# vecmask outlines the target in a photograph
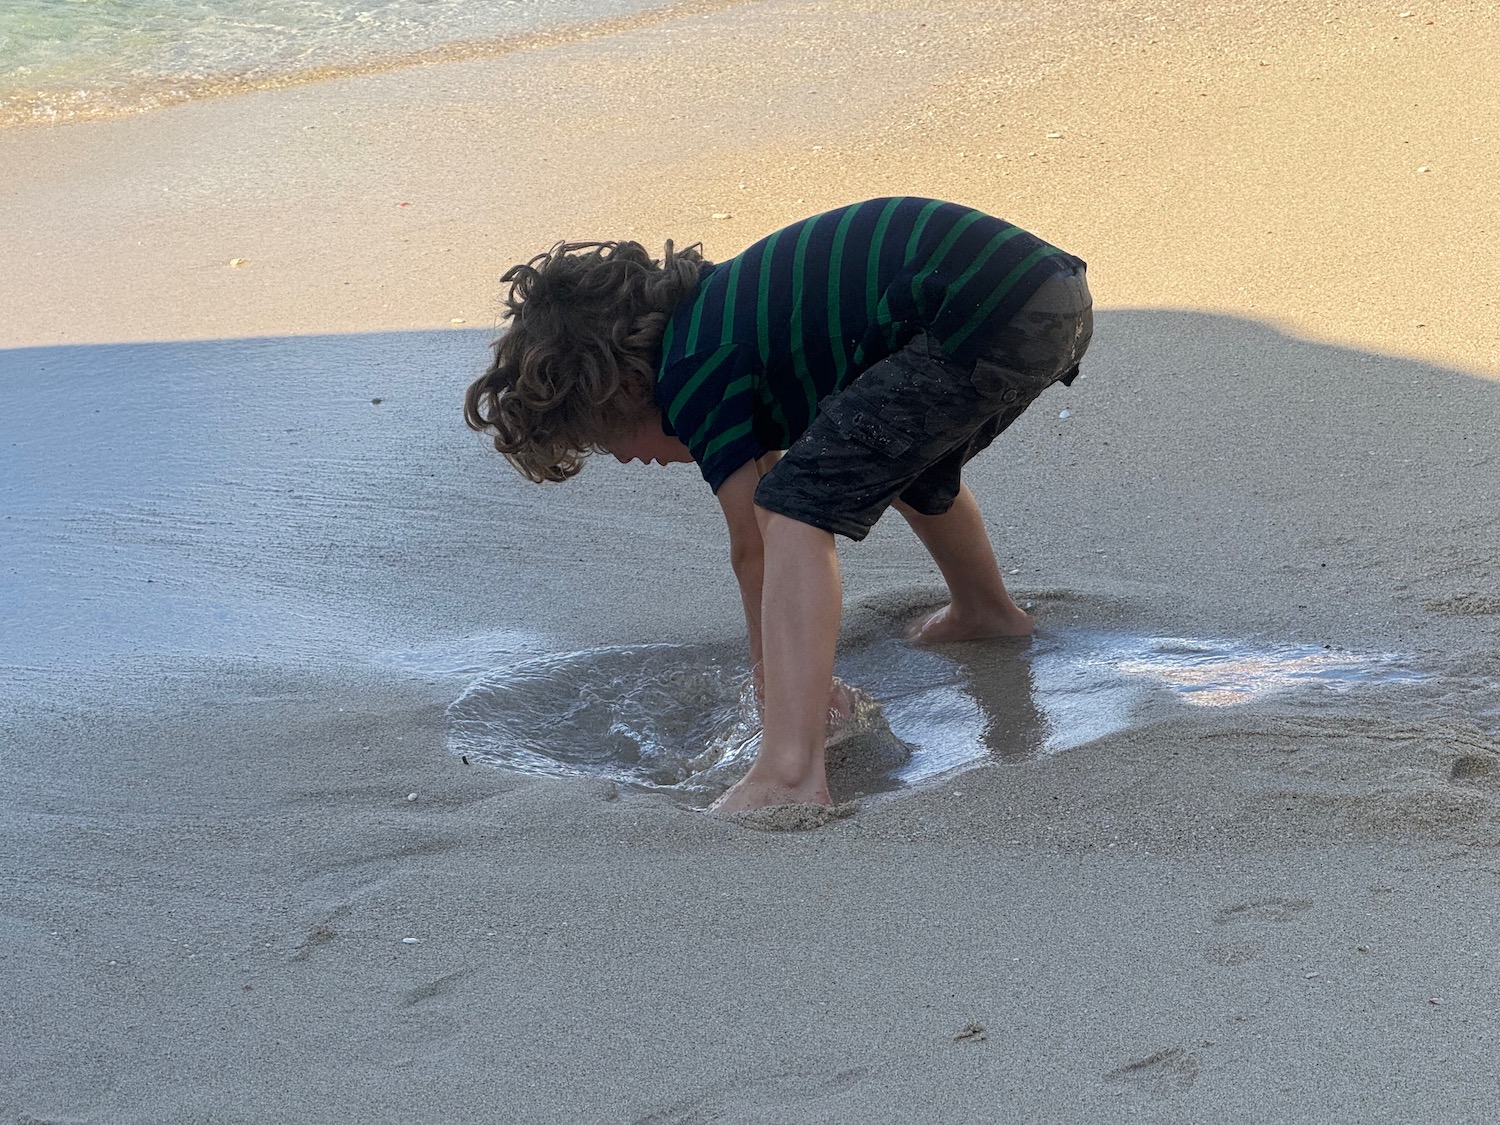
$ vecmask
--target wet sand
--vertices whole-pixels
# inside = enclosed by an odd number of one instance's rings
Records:
[[[853,3],[754,5],[534,51],[219,100],[126,120],[0,132],[5,271],[0,271],[0,769],[1,963],[0,1110],[19,1121],[507,1120],[524,1121],[1480,1121],[1498,1100],[1500,661],[1496,659],[1500,380],[1492,169],[1500,142],[1494,6],[1399,12],[1358,5],[1223,6],[1203,16],[1156,5],[1065,5],[1040,14]],[[1426,679],[1268,693],[1214,707],[1159,696],[1100,737],[1035,753],[1046,680],[1021,691],[1014,654],[951,650],[992,752],[977,768],[880,798],[808,832],[760,832],[600,778],[545,778],[502,771],[453,753],[446,709],[475,678],[541,655],[664,642],[732,654],[741,628],[716,510],[692,470],[595,465],[559,489],[528,486],[460,426],[458,399],[482,361],[499,272],[555,237],[702,238],[713,257],[817,208],[892,191],[948,195],[1009,217],[1087,258],[1100,311],[1086,378],[1047,394],[972,474],[1011,586],[1038,606],[1039,660],[1084,636],[1225,639],[1248,651],[1391,653]],[[845,560],[847,661],[937,589],[937,577],[903,528],[883,524]]]

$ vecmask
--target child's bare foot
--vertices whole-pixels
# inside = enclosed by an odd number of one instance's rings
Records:
[[[759,762],[746,776],[729,789],[711,806],[709,811],[727,813],[779,805],[804,804],[828,806],[832,804],[823,769],[812,770],[807,777],[794,782],[775,776],[771,770],[759,770]]]
[[[986,612],[959,613],[951,604],[916,620],[907,629],[906,638],[910,643],[921,646],[953,642],[1025,637],[1032,634],[1034,626],[1031,616],[1012,603],[1009,607]]]
[[[728,790],[710,807],[710,811],[727,813],[783,805],[806,805],[831,806],[823,757],[819,756],[804,768],[791,764],[779,767],[767,760],[758,759],[744,778]],[[835,677],[832,682],[828,706],[826,746],[834,746],[855,727],[853,696],[848,686]]]

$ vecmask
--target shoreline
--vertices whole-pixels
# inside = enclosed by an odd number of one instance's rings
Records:
[[[572,20],[530,30],[507,32],[484,38],[455,40],[405,52],[380,55],[357,62],[327,64],[266,74],[243,70],[207,75],[194,74],[156,75],[131,85],[112,87],[110,104],[88,104],[100,94],[96,90],[76,98],[67,113],[49,112],[46,107],[64,96],[62,88],[0,93],[0,129],[54,126],[138,116],[187,104],[260,91],[282,90],[316,83],[391,72],[411,68],[501,56],[523,51],[545,49],[648,27],[661,22],[722,11],[755,0],[670,0],[662,6],[620,16]]]
[[[1500,225],[1486,176],[1500,153],[1500,84],[1483,65],[1497,33],[1479,5],[1418,23],[1349,3],[1263,22],[1252,6],[1226,6],[1211,18],[1095,13],[1082,1],[1019,21],[987,18],[962,1],[924,9],[779,0],[538,50],[247,94],[61,130],[0,130],[0,189],[16,216],[0,301],[15,312],[0,329],[0,346],[430,328],[494,323],[497,275],[555,240],[590,236],[703,242],[710,257],[730,255],[782,223],[862,197],[902,193],[954,198],[1013,220],[1089,260],[1100,308],[1183,309],[1250,317],[1307,338],[1500,376],[1500,264],[1473,253]],[[1455,297],[1455,268],[1475,300]]]

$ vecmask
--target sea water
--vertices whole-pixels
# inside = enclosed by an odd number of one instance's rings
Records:
[[[1177,708],[1227,708],[1283,696],[1315,704],[1350,691],[1426,681],[1430,677],[1396,654],[1228,639],[1151,636],[1073,627],[1048,627],[1031,640],[939,651],[914,648],[890,636],[841,655],[837,673],[858,691],[856,711],[829,757],[829,783],[839,801],[909,787],[980,765],[1046,758],[1170,714]],[[590,776],[709,801],[745,772],[759,747],[760,723],[746,686],[747,674],[732,658],[695,646],[649,645],[554,654],[526,659],[477,677],[449,710],[449,748],[466,759],[545,776]]]
[[[472,52],[526,35],[670,6],[667,0],[0,0],[0,125],[66,120],[138,111],[229,91],[288,84],[308,78],[383,67],[464,49]]]

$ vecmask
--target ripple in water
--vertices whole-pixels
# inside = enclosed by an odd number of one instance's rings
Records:
[[[747,675],[683,646],[658,645],[616,648],[543,656],[480,679],[450,709],[450,737],[455,750],[513,769],[552,776],[593,775],[651,787],[676,788],[720,765],[729,765],[752,753],[759,734],[746,692]]]
[[[652,9],[667,6],[656,0],[401,0],[5,0],[0,5],[0,126],[102,116],[145,110],[199,98],[381,68],[402,63],[488,54],[543,37],[548,31],[608,20],[621,27]]]
[[[1226,707],[1290,693],[1343,692],[1363,686],[1426,680],[1391,654],[1363,654],[1305,646],[1257,646],[1222,640],[1149,637],[1061,629],[1041,631],[1030,643],[1000,643],[938,652],[912,648],[891,637],[841,657],[837,672],[858,689],[853,719],[829,745],[829,780],[837,800],[908,786],[986,762],[1042,758],[1141,723],[1173,706]],[[759,747],[759,728],[744,668],[700,647],[653,645],[550,655],[524,661],[479,678],[450,708],[450,747],[457,754],[523,772],[553,776],[593,776],[709,801],[744,773]]]

